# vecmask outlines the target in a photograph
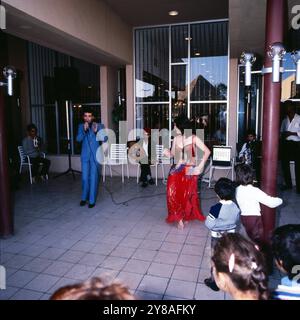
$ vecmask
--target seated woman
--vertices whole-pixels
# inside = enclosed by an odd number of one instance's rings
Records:
[[[168,215],[166,219],[167,223],[177,222],[179,230],[184,227],[184,222],[197,219],[204,222],[205,218],[201,212],[198,194],[198,177],[203,171],[206,162],[210,154],[210,150],[205,145],[196,135],[192,134],[191,123],[185,116],[179,116],[174,121],[174,130],[176,135],[174,139],[171,151],[165,150],[164,154],[169,157],[173,157],[175,163],[171,168],[167,183],[167,197]],[[196,154],[197,148],[204,152],[204,156],[198,165],[196,161]]]

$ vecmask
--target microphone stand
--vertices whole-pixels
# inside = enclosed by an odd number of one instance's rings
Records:
[[[67,175],[70,173],[72,174],[74,181],[75,179],[75,173],[80,174],[81,174],[81,172],[72,168],[72,162],[71,164],[72,154],[71,146],[70,131],[69,107],[69,103],[70,102],[66,101],[66,112],[67,136],[67,140],[68,158],[68,168],[66,171],[55,176],[54,177],[54,178],[58,178],[62,176]]]

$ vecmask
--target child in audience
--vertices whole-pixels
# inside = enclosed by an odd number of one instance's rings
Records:
[[[216,244],[212,260],[214,277],[217,284],[220,289],[228,293],[236,300],[267,300],[269,296],[268,289],[268,277],[263,254],[258,249],[253,243],[237,233],[229,233],[224,235]]]
[[[258,188],[253,186],[253,169],[249,165],[243,164],[237,166],[236,171],[236,179],[239,186],[237,187],[236,192],[236,199],[241,211],[241,220],[249,238],[255,243],[260,244],[263,242],[263,235],[264,233],[262,220],[261,216],[261,212],[260,203],[265,205],[271,208],[277,207],[283,203],[282,199],[277,197],[272,197],[268,195],[264,192]]]
[[[280,227],[275,230],[272,239],[272,246],[273,252],[275,259],[276,264],[280,271],[288,275],[281,279],[281,283],[274,292],[272,296],[276,299],[285,300],[300,300],[300,224],[296,225],[289,224]]]
[[[215,185],[214,189],[220,201],[216,204],[210,208],[210,212],[206,219],[205,224],[207,228],[211,230],[211,249],[213,255],[213,250],[217,242],[222,236],[225,233],[231,233],[235,232],[235,231],[239,217],[239,213],[240,211],[236,204],[233,201],[235,197],[235,186],[233,182],[229,179],[225,178],[220,178]],[[215,291],[220,291],[216,284],[214,280],[212,272],[211,273],[211,277],[204,280],[204,283],[210,288]]]
[[[256,134],[254,130],[251,129],[247,131],[247,140],[243,145],[241,150],[238,155],[239,161],[252,167],[254,171],[254,175],[256,178],[256,182],[260,182],[260,156],[259,158],[260,152],[260,143],[257,139]]]
[[[68,285],[57,290],[50,298],[50,300],[135,300],[134,296],[129,292],[128,288],[119,283],[105,283],[105,281],[99,278],[95,277],[85,282],[69,285]]]

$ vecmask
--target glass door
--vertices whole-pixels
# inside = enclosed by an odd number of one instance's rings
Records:
[[[245,79],[244,68],[241,66],[239,66],[239,84],[238,107],[238,151],[245,140],[248,130],[254,130],[256,134],[259,141],[261,139],[262,131],[262,96],[263,84],[262,77],[261,73],[252,73],[251,86],[249,87],[244,87]]]

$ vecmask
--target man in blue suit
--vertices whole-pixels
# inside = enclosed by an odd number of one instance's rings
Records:
[[[81,199],[80,206],[84,206],[89,201],[89,208],[93,208],[95,206],[101,169],[100,165],[96,158],[97,149],[99,148],[99,142],[106,142],[108,138],[105,133],[105,128],[103,124],[97,123],[94,121],[94,117],[92,111],[88,110],[83,114],[84,123],[79,125],[78,132],[76,140],[82,143],[81,159],[82,175],[82,195]]]

